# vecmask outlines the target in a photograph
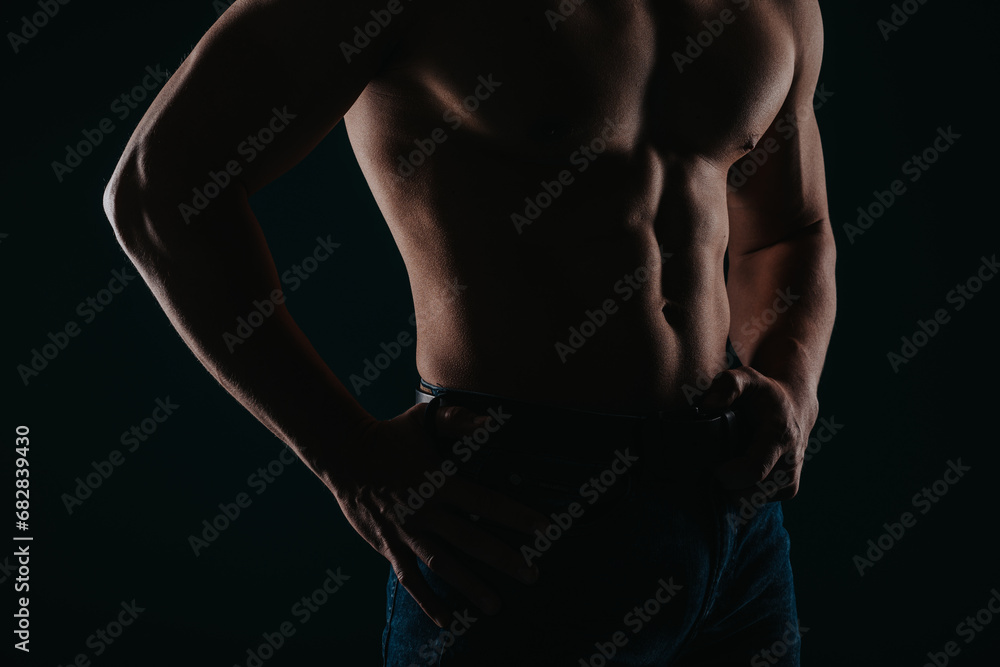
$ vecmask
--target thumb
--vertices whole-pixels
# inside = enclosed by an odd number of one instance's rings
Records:
[[[489,418],[485,416],[479,415],[466,407],[453,405],[447,406],[433,405],[429,402],[428,407],[430,414],[425,418],[431,420],[432,431],[437,437],[450,438],[459,438],[468,434],[478,427],[484,425]]]
[[[709,387],[702,396],[698,404],[702,408],[710,412],[721,412],[731,407],[735,400],[741,396],[750,381],[745,372],[739,369],[730,369],[721,372],[715,377]]]

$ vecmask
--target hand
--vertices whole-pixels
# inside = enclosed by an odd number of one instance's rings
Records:
[[[427,404],[421,403],[389,421],[373,421],[364,426],[338,454],[337,459],[324,466],[324,479],[351,525],[373,548],[387,558],[400,582],[427,615],[441,628],[451,620],[452,611],[433,593],[418,566],[418,558],[487,614],[499,611],[499,597],[455,557],[458,550],[525,583],[533,583],[538,577],[537,566],[528,566],[520,553],[483,530],[467,516],[476,515],[530,535],[550,525],[547,517],[499,493],[454,474],[445,475],[445,481],[415,512],[406,504],[412,490],[428,483],[427,472],[441,479],[443,461],[423,427],[423,416]],[[462,407],[448,406],[435,411],[435,430],[443,437],[458,439],[470,433],[490,420]]]
[[[710,412],[721,412],[731,408],[739,415],[738,420],[749,440],[746,451],[741,455],[725,462],[716,471],[716,476],[726,489],[734,492],[738,500],[764,490],[768,502],[792,499],[798,492],[802,468],[809,435],[817,417],[818,407],[815,401],[796,396],[788,385],[763,375],[751,367],[744,366],[719,373],[703,396],[699,405]]]

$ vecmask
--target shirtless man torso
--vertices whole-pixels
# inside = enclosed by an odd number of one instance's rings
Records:
[[[221,335],[281,285],[247,198],[303,158],[342,118],[359,163],[405,261],[415,303],[418,373],[430,383],[562,407],[633,415],[684,410],[694,401],[710,412],[740,405],[755,427],[748,451],[718,472],[724,487],[738,491],[777,478],[776,501],[795,495],[806,440],[819,411],[816,391],[834,319],[834,248],[827,208],[822,153],[812,103],[822,56],[822,29],[817,0],[569,0],[456,2],[449,0],[237,0],[204,37],[151,105],[132,137],[105,193],[105,206],[119,240],[191,349],[228,390],[298,454],[332,491],[355,529],[386,558],[420,607],[443,628],[452,616],[421,579],[421,562],[476,601],[497,595],[451,556],[461,550],[514,577],[522,563],[513,549],[482,549],[482,537],[432,521],[393,523],[390,509],[433,463],[420,421],[423,403],[387,422],[369,416],[313,350],[279,298],[273,315],[234,350]],[[442,516],[455,507],[530,533],[547,517],[484,488],[456,480],[432,511]],[[436,414],[440,432],[457,435],[482,422],[459,408]],[[754,173],[739,189],[727,186],[729,170],[757,150]],[[745,366],[726,371],[727,336]],[[255,137],[253,155],[239,148]]]

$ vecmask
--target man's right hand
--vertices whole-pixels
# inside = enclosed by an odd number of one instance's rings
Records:
[[[455,474],[447,477],[443,485],[414,513],[406,503],[412,491],[428,481],[424,474],[441,470],[443,462],[422,424],[427,404],[422,402],[389,421],[373,421],[358,431],[348,446],[337,448],[339,460],[324,471],[325,480],[351,525],[374,548],[388,559],[400,583],[435,623],[442,628],[451,618],[452,610],[433,593],[418,566],[418,559],[437,575],[457,589],[485,613],[497,613],[500,603],[499,596],[456,557],[460,551],[524,583],[533,583],[538,577],[537,566],[528,566],[521,554],[480,527],[468,515],[476,515],[529,535],[548,526],[548,518],[504,495]],[[459,439],[485,424],[488,419],[462,407],[448,406],[435,411],[435,432],[444,438]]]

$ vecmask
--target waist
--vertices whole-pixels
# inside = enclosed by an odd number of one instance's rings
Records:
[[[743,365],[723,330],[713,330],[699,336],[682,335],[672,331],[615,328],[622,322],[588,325],[590,320],[567,327],[561,340],[554,335],[515,327],[475,337],[442,335],[434,326],[429,332],[421,326],[416,362],[421,376],[450,388],[483,392],[531,403],[601,412],[641,415],[662,411],[683,413],[692,407],[719,372]]]
[[[738,417],[732,410],[721,414],[706,414],[694,407],[671,411],[650,411],[630,413],[606,412],[567,407],[479,392],[441,387],[421,379],[416,394],[418,402],[426,402],[425,427],[436,442],[441,457],[475,462],[475,453],[484,450],[495,456],[533,460],[539,466],[551,465],[550,476],[560,476],[569,469],[600,469],[618,461],[641,461],[637,467],[658,478],[679,478],[696,470],[704,471],[736,452],[743,444],[737,433]],[[491,418],[475,434],[457,441],[438,437],[434,427],[436,411],[453,404]]]

